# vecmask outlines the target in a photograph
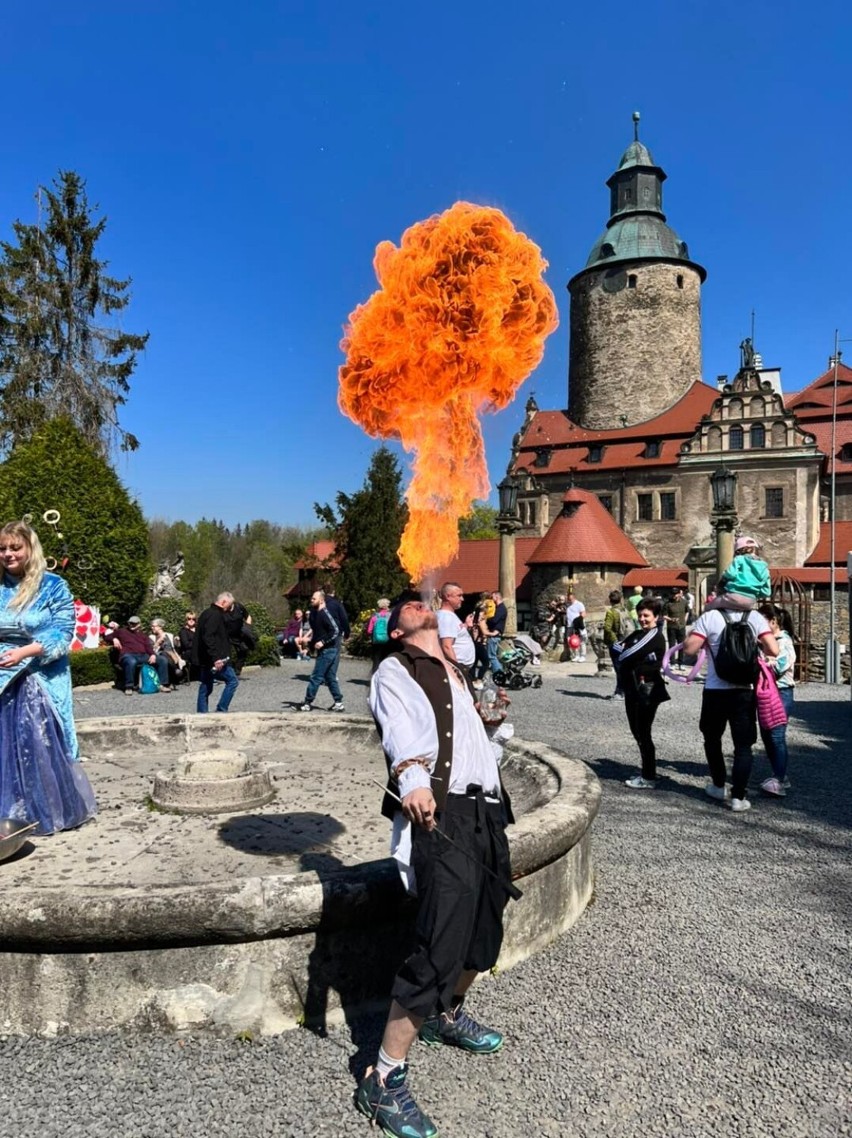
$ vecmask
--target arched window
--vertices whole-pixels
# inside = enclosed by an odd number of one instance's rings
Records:
[[[764,424],[752,424],[750,430],[750,449],[761,449],[765,447],[766,443],[766,434]]]
[[[743,428],[739,426],[732,426],[729,432],[729,450],[744,450],[744,435]]]
[[[783,447],[787,445],[787,426],[782,422],[777,422],[772,425],[771,438],[773,447]]]
[[[722,451],[722,430],[717,426],[713,426],[708,429],[707,436],[707,451]]]
[[[750,416],[753,418],[762,418],[765,414],[765,403],[763,397],[759,396],[755,396],[750,400],[749,409]]]
[[[735,398],[728,401],[727,409],[728,413],[728,418],[735,420],[743,417],[743,405],[742,400],[738,398]]]

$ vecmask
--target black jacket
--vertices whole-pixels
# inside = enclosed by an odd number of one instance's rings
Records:
[[[347,613],[344,606],[336,597],[328,596],[325,602],[327,610],[336,624],[341,634],[344,639],[349,637],[351,631]]]
[[[636,699],[657,704],[670,699],[661,671],[661,666],[666,650],[666,641],[659,627],[648,630],[640,628],[629,634],[623,642],[618,658],[619,679],[626,699]]]
[[[216,660],[231,658],[231,648],[225,616],[221,608],[214,604],[202,612],[198,618],[197,629],[192,649],[192,663],[205,668],[211,668]]]
[[[312,642],[315,647],[317,642],[321,642],[324,648],[333,647],[339,643],[339,629],[335,620],[326,607],[321,609],[310,609],[309,622],[313,634]]]

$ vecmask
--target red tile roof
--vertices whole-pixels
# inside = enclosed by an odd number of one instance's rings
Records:
[[[835,525],[835,555],[834,562],[835,566],[841,565],[845,567],[847,562],[847,553],[852,551],[852,521],[846,521],[836,520]],[[829,566],[831,562],[830,552],[831,536],[831,522],[822,522],[820,526],[820,535],[817,544],[805,563],[808,566]]]
[[[668,466],[677,463],[682,442],[692,437],[702,416],[708,413],[719,393],[716,389],[697,381],[675,404],[654,418],[626,428],[595,430],[587,430],[573,423],[566,411],[537,411],[521,440],[519,452],[513,469],[545,474],[564,473],[570,470],[592,471],[637,466]],[[542,448],[554,448],[547,467],[535,467],[536,451]],[[644,458],[646,445],[649,440],[658,440],[662,444],[657,458]],[[589,447],[593,445],[602,446],[602,453],[600,462],[588,462]]]
[[[438,586],[445,581],[456,581],[466,593],[470,595],[499,588],[499,539],[460,541],[458,554],[451,563],[438,574]],[[516,586],[518,599],[531,598],[531,575],[527,567],[527,560],[541,540],[537,537],[517,537],[516,542]]]
[[[336,550],[336,542],[329,540],[318,540],[308,546],[303,557],[293,564],[295,569],[309,569],[317,567],[320,563],[330,559],[329,563],[333,568],[335,564],[333,556]]]
[[[785,406],[801,415],[805,420],[809,413],[831,412],[833,404],[833,391],[835,371],[833,365],[804,389],[785,397]],[[852,368],[842,363],[838,363],[837,372],[837,403],[838,409],[852,410]]]
[[[626,587],[640,586],[644,588],[672,588],[676,586],[686,587],[688,583],[688,571],[684,568],[672,567],[674,568],[658,568],[632,569],[625,574],[622,584]]]
[[[567,512],[563,511],[552,523],[547,533],[527,560],[527,564],[602,564],[646,567],[647,563],[595,494],[573,487],[563,495],[563,502],[576,507]]]
[[[829,567],[788,567],[772,568],[769,573],[773,583],[780,577],[788,577],[802,584],[823,584],[828,585],[830,581],[830,571]],[[848,583],[848,579],[845,568],[841,569],[834,569],[835,585],[844,585]]]

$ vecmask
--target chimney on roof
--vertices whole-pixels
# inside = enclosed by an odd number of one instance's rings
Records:
[[[842,351],[838,350],[836,357],[833,353],[829,358],[828,363],[828,369],[833,369],[835,365],[840,363],[842,359]]]
[[[756,352],[754,354],[754,370],[760,370],[763,368],[763,364],[762,355]]]
[[[728,380],[728,376],[725,374],[717,375],[717,388],[720,390],[727,384]]]

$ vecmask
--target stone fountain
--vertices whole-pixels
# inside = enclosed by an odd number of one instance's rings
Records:
[[[410,945],[413,912],[388,851],[389,827],[378,811],[386,767],[371,720],[352,715],[238,714],[84,719],[78,729],[101,810],[97,818],[77,831],[34,840],[0,866],[0,984],[4,993],[0,1032],[50,1034],[97,1031],[128,1025],[177,1030],[276,1033],[305,1022],[320,1025],[385,1005],[391,976]],[[596,778],[585,765],[542,745],[515,739],[508,746],[503,770],[518,821],[509,831],[513,870],[524,897],[507,907],[505,939],[499,967],[506,968],[543,948],[578,920],[593,891],[591,831],[601,792]]]

